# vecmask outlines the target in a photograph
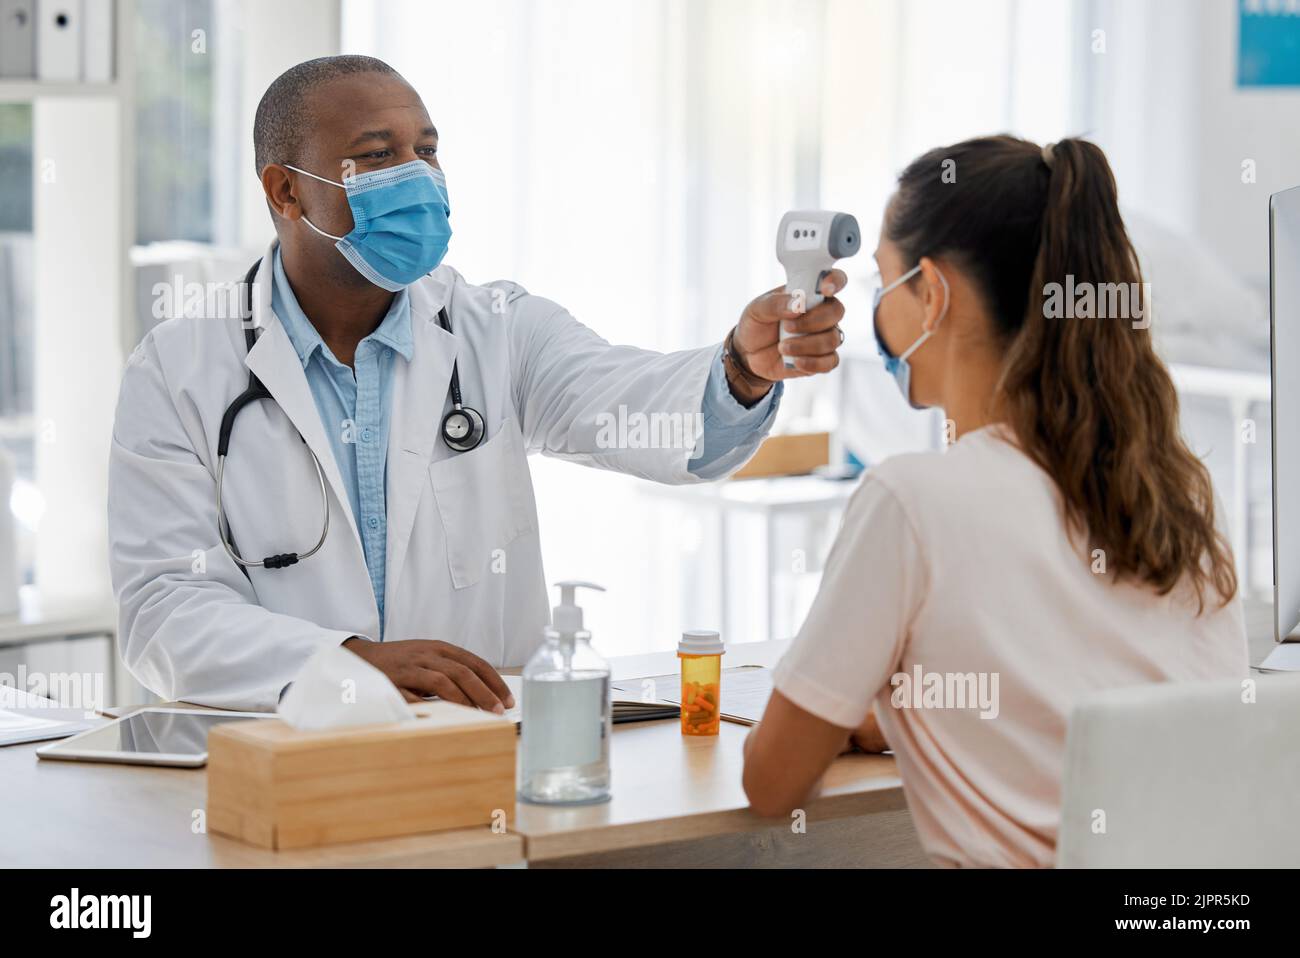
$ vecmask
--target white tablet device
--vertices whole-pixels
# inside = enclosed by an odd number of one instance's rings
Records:
[[[226,722],[275,717],[272,713],[237,712],[158,707],[148,707],[58,742],[38,749],[39,758],[187,767],[200,767],[207,762],[207,738],[211,729]]]

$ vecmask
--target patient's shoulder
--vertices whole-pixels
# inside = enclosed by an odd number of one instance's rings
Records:
[[[1025,499],[1047,501],[1052,499],[1054,486],[1045,473],[1020,448],[1007,430],[995,425],[965,435],[944,450],[901,454],[883,461],[871,469],[872,476],[890,490],[911,514],[959,514],[993,506],[1005,506]]]

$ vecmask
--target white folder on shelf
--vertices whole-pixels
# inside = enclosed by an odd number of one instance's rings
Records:
[[[35,75],[34,59],[35,55],[35,0],[0,0],[0,79],[32,79]]]
[[[107,83],[112,81],[114,76],[113,54],[115,29],[114,19],[114,0],[82,0],[83,6],[82,25],[83,47],[82,80],[92,83]]]
[[[82,65],[82,0],[36,0],[36,71],[38,80],[72,82],[80,80]]]

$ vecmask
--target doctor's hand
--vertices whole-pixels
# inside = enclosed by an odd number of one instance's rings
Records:
[[[834,269],[825,278],[818,292],[826,298],[819,304],[805,311],[790,308],[799,305],[781,286],[760,296],[747,306],[731,337],[730,348],[732,360],[726,363],[729,382],[738,399],[751,404],[764,396],[775,381],[828,372],[839,364],[837,351],[843,340],[839,325],[844,316],[844,307],[834,296],[846,286],[847,276],[842,270]],[[782,324],[798,337],[780,341],[779,332]],[[793,359],[796,368],[789,369],[783,364],[787,355]]]
[[[361,638],[351,638],[342,645],[384,673],[409,702],[416,702],[433,695],[445,700],[498,713],[516,705],[508,687],[493,667],[469,651],[442,641],[428,640],[411,640],[380,643]]]

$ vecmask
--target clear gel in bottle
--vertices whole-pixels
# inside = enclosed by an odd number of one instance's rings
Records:
[[[576,588],[604,589],[589,582],[564,581],[555,584],[561,589],[561,603],[552,610],[552,626],[544,631],[544,642],[523,670],[521,742],[519,752],[519,798],[528,803],[554,805],[586,805],[610,799],[609,739],[611,730],[610,668],[590,645],[591,634],[583,629],[583,610],[573,601]]]

